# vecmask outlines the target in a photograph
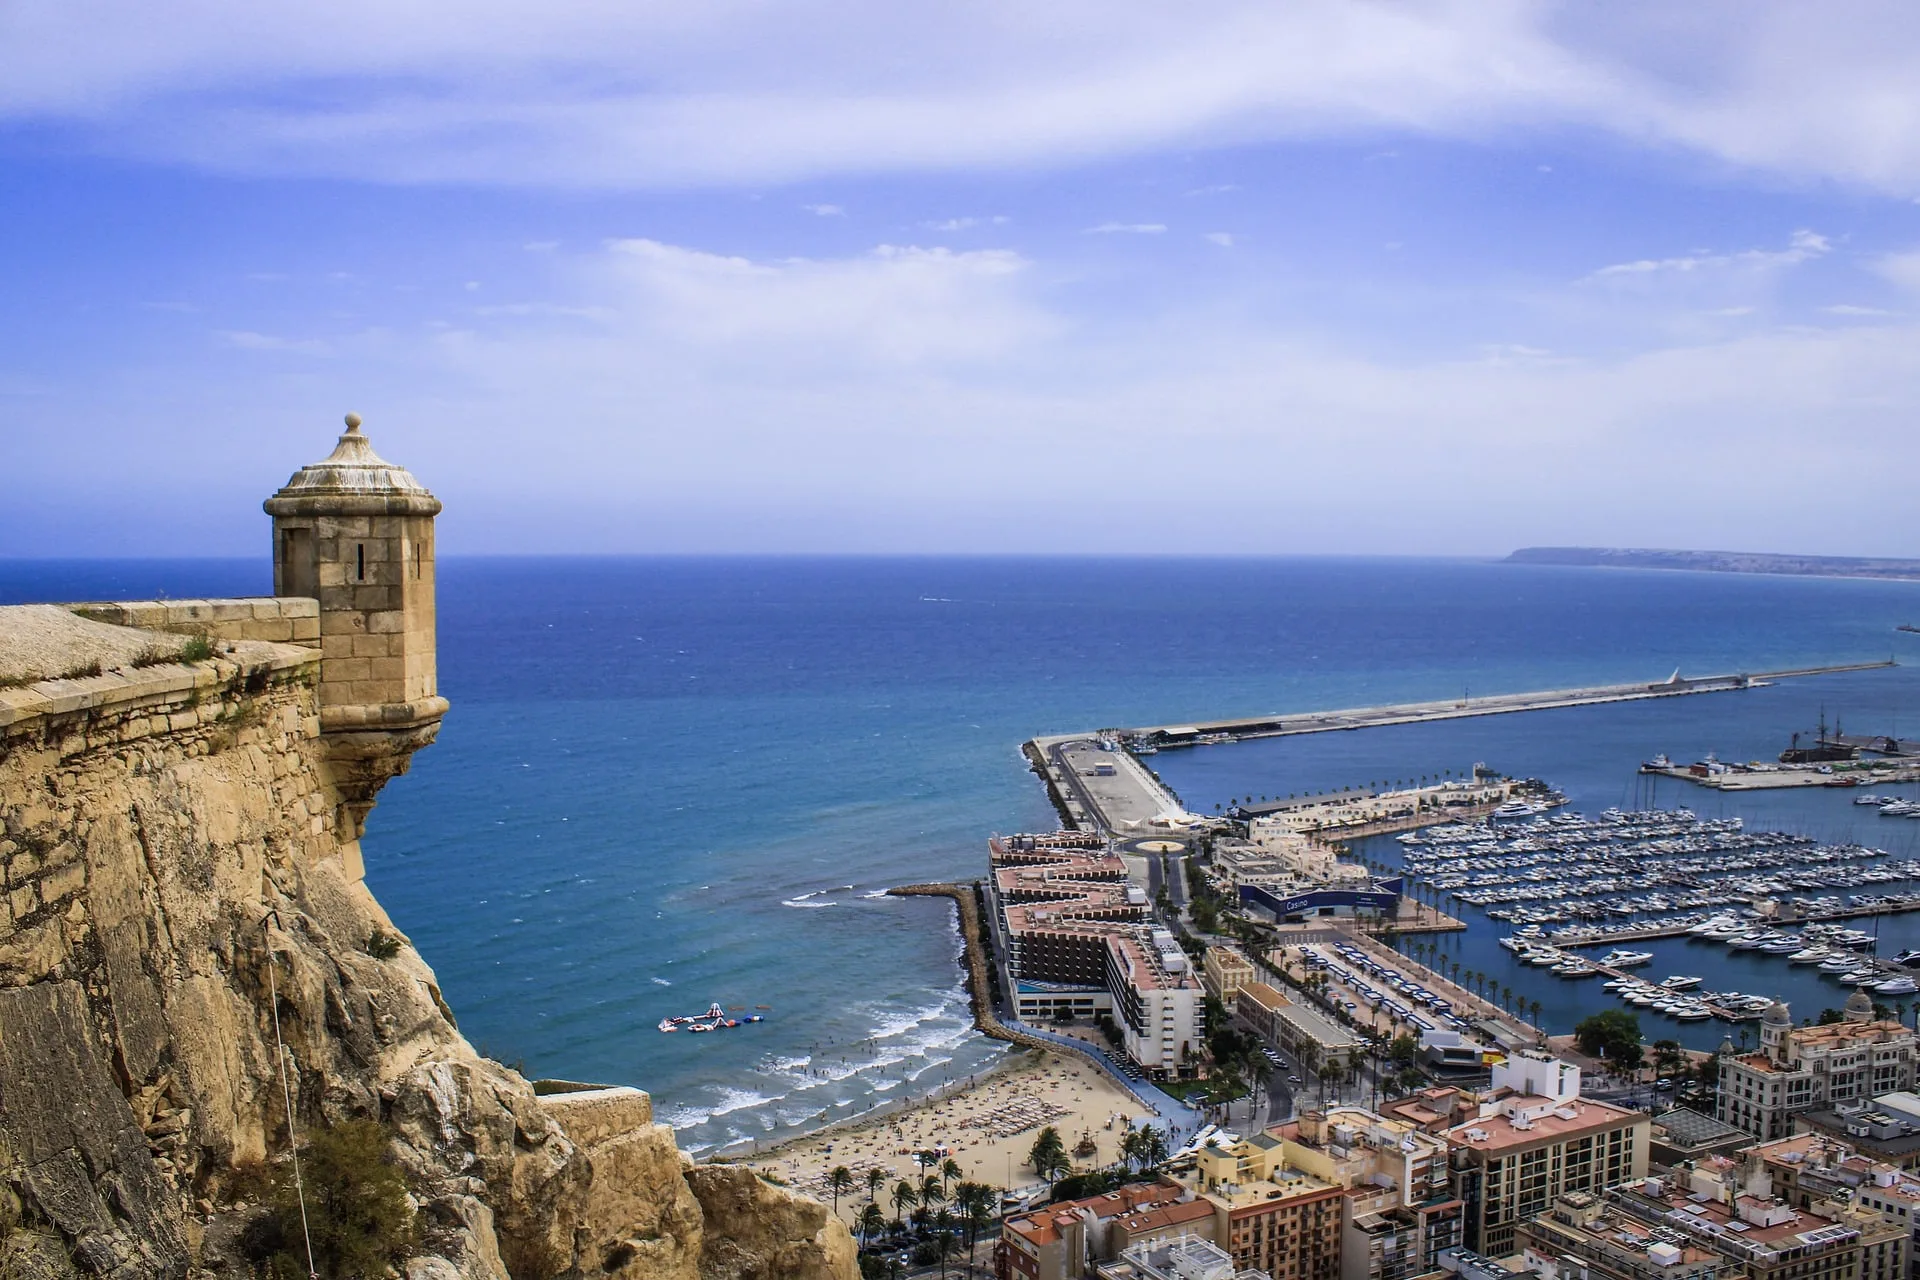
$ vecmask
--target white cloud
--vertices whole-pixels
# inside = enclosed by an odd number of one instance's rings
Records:
[[[331,355],[332,349],[326,342],[316,339],[296,339],[245,330],[220,330],[215,335],[226,345],[243,351],[274,353],[285,353],[316,356]]]
[[[844,216],[845,212],[844,208],[835,204],[816,203],[801,205],[804,210],[820,217],[833,217]]]
[[[1851,304],[1834,304],[1820,308],[1824,313],[1844,317],[1888,317],[1897,313],[1881,308]]]
[[[988,217],[967,216],[920,223],[923,228],[945,232],[954,232],[988,226],[999,226],[1008,224],[1011,219],[1003,215],[995,215]]]
[[[1774,251],[1754,249],[1730,254],[1715,254],[1702,251],[1684,256],[1659,259],[1645,259],[1603,267],[1592,274],[1592,279],[1643,276],[1671,273],[1709,273],[1731,269],[1764,271],[1791,266],[1825,255],[1830,249],[1829,239],[1813,231],[1802,229],[1792,233],[1787,249]]]
[[[736,351],[773,364],[790,356],[803,364],[830,348],[844,361],[936,366],[991,357],[1046,336],[1056,322],[1026,299],[1027,260],[1004,249],[971,251],[884,245],[859,258],[757,261],[640,239],[611,242],[604,254],[578,266],[590,306],[613,315],[612,330],[683,349],[705,348],[713,358],[730,364]]]
[[[1874,265],[1876,271],[1886,279],[1906,290],[1920,294],[1920,250],[1884,255]]]
[[[1109,221],[1084,229],[1085,234],[1163,234],[1167,229],[1166,225],[1157,223],[1123,223],[1115,221]]]
[[[1241,189],[1239,184],[1214,184],[1193,189],[1182,193],[1188,198],[1235,192]]]
[[[1080,493],[1125,492],[1150,475],[1169,510],[1207,505],[1224,472],[1274,486],[1289,477],[1349,475],[1363,458],[1375,516],[1355,524],[1346,487],[1294,484],[1285,503],[1209,504],[1204,522],[1051,521],[1044,534],[1052,550],[1485,552],[1540,541],[1766,546],[1780,511],[1818,491],[1834,513],[1806,531],[1806,550],[1920,552],[1879,514],[1900,507],[1920,446],[1906,426],[1920,410],[1920,324],[1898,319],[1817,329],[1715,325],[1697,340],[1669,341],[1633,326],[1633,343],[1571,343],[1544,323],[1494,323],[1464,304],[1443,349],[1384,351],[1328,336],[1306,339],[1274,312],[1160,301],[1074,313],[1080,282],[1014,254],[899,245],[836,258],[744,258],[641,238],[524,259],[520,300],[400,329],[299,339],[239,328],[173,362],[45,388],[35,440],[101,439],[86,416],[123,423],[132,412],[206,425],[191,458],[150,432],[115,451],[103,495],[208,481],[209,466],[229,465],[236,509],[275,468],[301,417],[351,403],[368,412],[382,451],[406,463],[448,501],[443,544],[467,550],[1032,550],[1036,518],[1071,508]],[[47,492],[72,452],[27,442],[10,475]],[[87,536],[78,515],[38,537]],[[1567,288],[1590,309],[1613,305],[1599,290]]]
[[[186,0],[161,23],[137,0],[16,0],[0,9],[0,116],[68,127],[84,146],[246,172],[330,174],[399,182],[466,181],[649,187],[765,183],[833,173],[992,167],[1299,138],[1371,136],[1523,137],[1562,127],[1610,131],[1635,143],[1685,148],[1730,164],[1913,194],[1920,185],[1920,31],[1902,0],[1858,0],[1841,10],[1790,0],[1624,0],[1595,11],[1538,0],[1307,0],[1292,5],[1226,0],[1194,10],[1073,0],[1038,7],[1001,0],[907,9],[881,0],[827,0],[806,7],[746,0],[691,6],[559,0],[539,6],[480,0],[453,22],[430,0]]]
[[[1230,233],[1218,231],[1207,233],[1204,238],[1208,241],[1218,246],[1230,248],[1235,244],[1235,237]]]

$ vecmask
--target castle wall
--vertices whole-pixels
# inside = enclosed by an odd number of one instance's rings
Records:
[[[165,632],[198,635],[218,640],[292,643],[318,649],[321,636],[319,600],[313,598],[254,597],[250,598],[87,603],[72,606],[75,614],[115,625]]]
[[[422,1256],[405,1269],[410,1280],[660,1276],[670,1280],[785,1274],[847,1280],[854,1274],[851,1238],[819,1205],[771,1187],[734,1189],[761,1217],[727,1221],[702,1207],[712,1193],[636,1089],[544,1103],[518,1074],[477,1054],[458,1032],[433,976],[362,883],[353,821],[320,713],[320,654],[312,648],[237,637],[207,662],[128,666],[91,676],[0,688],[0,1238],[0,1274],[21,1257],[36,1259],[35,1276],[97,1275],[124,1278],[249,1275],[242,1239],[260,1210],[258,1170],[285,1158],[289,1133],[278,1070],[286,1062],[299,1127],[364,1116],[385,1121],[427,1227]],[[246,601],[87,606],[157,623],[234,627],[298,621],[300,600],[278,618]],[[400,942],[397,955],[373,944],[377,933]],[[287,1055],[276,1051],[275,1007]]]

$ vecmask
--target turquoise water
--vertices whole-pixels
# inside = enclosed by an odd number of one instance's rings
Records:
[[[1884,657],[1912,639],[1891,629],[1920,615],[1920,593],[1909,584],[1529,567],[1442,560],[670,559],[449,559],[440,565],[441,685],[454,706],[438,743],[384,793],[365,840],[370,886],[436,969],[464,1030],[480,1047],[531,1072],[644,1086],[691,1147],[775,1136],[976,1070],[997,1052],[969,1031],[954,961],[959,946],[943,905],[877,896],[889,884],[981,873],[988,833],[1052,826],[1054,817],[1016,750],[1033,733],[1618,681]],[[1161,770],[1196,809],[1243,794],[1275,794],[1488,763],[1564,785],[1583,809],[1633,802],[1631,765],[1649,753],[1770,755],[1826,708],[1863,732],[1920,719],[1920,685],[1903,669],[1686,700],[1244,744],[1158,757]],[[237,594],[267,590],[264,562],[0,562],[0,600]],[[1778,824],[1839,832],[1865,822],[1832,795],[1753,798]],[[657,1021],[713,1002],[771,1008],[768,1022],[710,1036],[660,1035]],[[1716,796],[1686,793],[1701,813],[1722,811]]]

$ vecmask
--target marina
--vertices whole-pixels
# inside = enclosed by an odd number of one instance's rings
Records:
[[[1681,937],[1806,967],[1844,988],[1863,987],[1876,999],[1892,1000],[1920,993],[1907,963],[1920,961],[1920,953],[1907,952],[1891,961],[1874,957],[1877,935],[1844,922],[1920,909],[1920,893],[1912,889],[1920,865],[1865,844],[1821,842],[1800,833],[1748,830],[1740,817],[1704,819],[1686,809],[1639,811],[1608,810],[1594,818],[1565,812],[1517,823],[1462,823],[1399,835],[1406,873],[1455,906],[1470,906],[1519,929],[1498,941],[1517,963],[1565,980],[1602,979],[1601,987],[1623,1003],[1683,1023],[1752,1020],[1772,1005],[1775,995],[1705,989],[1706,977],[1680,973],[1656,980],[1632,972],[1655,961],[1655,954],[1625,944]],[[1725,967],[1708,957],[1698,966],[1712,973]],[[1829,890],[1872,890],[1844,895]],[[1582,954],[1605,945],[1605,954]]]

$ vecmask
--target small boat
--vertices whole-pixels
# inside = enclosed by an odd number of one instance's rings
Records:
[[[1654,958],[1653,953],[1626,949],[1615,949],[1602,958],[1599,962],[1603,967],[1624,968],[1650,963]]]
[[[1698,986],[1703,982],[1703,978],[1698,976],[1691,976],[1675,975],[1662,980],[1658,985],[1663,988],[1676,991],[1690,989]]]
[[[1893,958],[1893,963],[1902,967],[1913,968],[1920,968],[1920,949],[1908,949],[1901,952]]]
[[[1703,1005],[1695,1003],[1684,1007],[1673,1015],[1680,1021],[1689,1022],[1706,1020],[1712,1016],[1711,1012]]]
[[[1877,994],[1893,996],[1911,995],[1920,992],[1920,987],[1911,976],[1902,975],[1877,983],[1872,987]]]
[[[1817,964],[1827,959],[1831,954],[1830,950],[1823,946],[1813,946],[1795,952],[1788,957],[1790,964]]]
[[[1533,805],[1518,801],[1513,801],[1501,805],[1494,810],[1490,816],[1494,819],[1503,820],[1515,820],[1534,816],[1537,811]]]
[[[1852,802],[1856,805],[1882,805],[1888,802],[1889,798],[1871,794],[1864,794],[1854,798]]]
[[[1851,971],[1855,966],[1857,962],[1853,956],[1844,953],[1833,955],[1819,963],[1818,967],[1821,971],[1831,973],[1841,973]]]
[[[1862,985],[1872,983],[1879,977],[1875,971],[1868,969],[1862,969],[1845,975],[1839,980],[1850,985]]]

